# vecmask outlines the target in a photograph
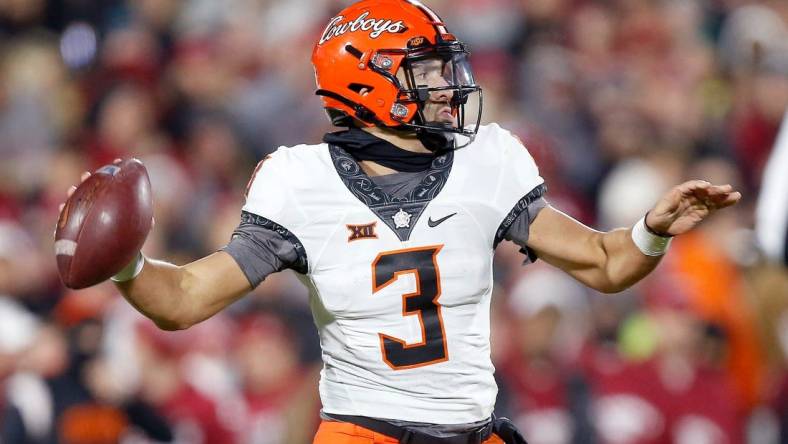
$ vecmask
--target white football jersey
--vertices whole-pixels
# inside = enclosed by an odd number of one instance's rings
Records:
[[[492,264],[494,249],[516,217],[545,190],[532,157],[516,137],[494,124],[481,127],[472,144],[436,158],[424,180],[406,198],[396,199],[380,191],[349,154],[327,143],[279,149],[262,163],[251,182],[244,210],[246,219],[276,230],[294,243],[299,254],[301,278],[310,289],[310,303],[320,337],[324,365],[321,373],[320,392],[324,412],[440,424],[458,424],[479,421],[491,416],[497,391],[490,354],[489,304],[493,287]]]

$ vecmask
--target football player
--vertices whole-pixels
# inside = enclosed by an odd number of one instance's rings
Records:
[[[326,135],[322,143],[280,148],[258,165],[249,183],[240,224],[225,249],[182,267],[141,256],[112,279],[130,303],[164,329],[184,329],[213,315],[260,284],[270,274],[287,268],[295,270],[309,289],[314,319],[319,331],[324,365],[319,386],[323,419],[315,443],[478,443],[525,442],[509,422],[491,419],[496,392],[489,343],[493,251],[502,240],[515,241],[530,260],[542,259],[596,290],[612,294],[629,287],[654,269],[674,237],[691,229],[716,210],[736,203],[742,197],[729,186],[693,180],[674,187],[633,227],[599,233],[550,206],[544,199],[546,187],[532,158],[518,138],[496,124],[480,125],[482,98],[468,61],[468,48],[449,31],[434,12],[415,0],[362,0],[332,17],[315,45],[312,58],[319,94],[333,124],[347,129]]]
[[[781,262],[788,267],[788,193],[784,190],[788,189],[788,176],[784,173],[788,168],[788,110],[786,110],[774,146],[764,169],[761,188],[757,203],[755,232],[760,246],[765,256],[776,262]]]

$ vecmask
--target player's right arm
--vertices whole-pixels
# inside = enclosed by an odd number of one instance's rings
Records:
[[[237,300],[261,283],[270,274],[290,267],[304,273],[305,258],[297,249],[298,241],[285,228],[259,215],[260,213],[277,215],[290,220],[286,203],[291,200],[279,192],[282,188],[282,175],[277,173],[275,167],[267,167],[267,175],[259,174],[262,161],[250,180],[246,207],[242,214],[242,221],[235,231],[229,244],[219,251],[188,264],[180,266],[163,261],[138,256],[142,263],[133,262],[112,279],[128,302],[162,329],[169,330],[185,329],[212,316]],[[86,173],[82,177],[83,182],[90,174]],[[69,191],[69,195],[75,191],[73,186]]]
[[[155,322],[160,328],[168,330],[184,329],[210,317],[225,307],[252,290],[253,286],[238,263],[229,252],[229,247],[227,251],[219,251],[189,264],[180,266],[158,260],[149,259],[140,254],[137,259],[118,274],[134,275],[115,283],[125,299],[141,313]],[[75,192],[77,186],[71,186],[67,193],[69,197]],[[86,171],[80,178],[83,183],[91,174]],[[137,273],[129,272],[137,268]],[[258,281],[265,279],[263,274]]]
[[[158,327],[167,330],[185,329],[212,316],[253,289],[252,285],[234,258],[225,251],[219,251],[189,264],[179,266],[162,261],[144,258],[145,263],[140,274],[133,279],[123,282],[115,282],[118,288],[128,302],[144,315],[154,321]]]
[[[131,279],[116,283],[126,299],[139,311],[151,319],[162,329],[170,330],[187,328],[212,316],[250,291],[272,273],[289,268],[304,272],[298,251],[292,240],[266,223],[261,223],[261,217],[244,211],[241,222],[233,234],[231,240],[222,250],[183,266],[178,266],[165,262],[142,258],[144,262],[141,272]],[[133,263],[128,268],[135,268]]]

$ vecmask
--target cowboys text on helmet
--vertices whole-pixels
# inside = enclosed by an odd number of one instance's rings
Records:
[[[369,37],[374,39],[379,37],[383,32],[394,33],[403,32],[406,28],[402,20],[394,21],[390,19],[383,19],[367,18],[370,12],[365,12],[353,21],[342,23],[344,17],[340,15],[333,18],[329,23],[319,41],[320,45],[334,37],[342,35],[348,32],[356,32],[360,31],[369,33]]]

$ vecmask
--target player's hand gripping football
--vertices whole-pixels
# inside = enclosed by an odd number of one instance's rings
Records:
[[[60,206],[60,213],[55,233],[55,253],[61,279],[67,287],[77,289],[97,284],[115,275],[136,258],[153,224],[153,211],[150,182],[146,170],[140,161],[135,159],[117,160],[111,164],[103,166],[92,174],[87,172],[82,175],[80,184],[69,188],[67,201]]]
[[[741,198],[741,193],[733,190],[732,185],[713,185],[707,181],[697,180],[691,180],[678,185],[665,194],[649,212],[645,220],[647,227],[656,233],[665,236],[675,236],[689,231],[715,211],[736,204]]]

